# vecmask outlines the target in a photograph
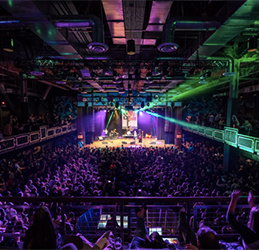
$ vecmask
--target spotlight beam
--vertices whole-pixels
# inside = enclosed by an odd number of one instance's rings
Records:
[[[151,115],[152,116],[153,116],[166,120],[170,122],[186,128],[191,128],[189,129],[196,127],[194,128],[202,127],[202,126],[191,124],[187,122],[179,120],[174,118],[168,117],[163,116],[156,113],[148,112],[150,111],[145,111],[146,113]]]
[[[114,113],[114,111],[113,111],[106,126],[106,130],[107,129],[111,120]]]

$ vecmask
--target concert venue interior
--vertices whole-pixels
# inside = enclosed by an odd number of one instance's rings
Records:
[[[55,0],[51,1],[35,0],[0,0],[0,7],[0,249],[143,249],[259,249],[259,210],[256,205],[259,189],[259,53],[258,49],[259,27],[259,0],[176,0],[172,1],[162,0]]]

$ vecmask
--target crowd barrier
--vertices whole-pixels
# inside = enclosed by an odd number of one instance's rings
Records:
[[[196,125],[191,125],[187,128],[182,128],[185,130],[192,133],[206,137],[212,139],[225,143],[226,143],[232,146],[248,152],[250,153],[254,153],[259,154],[259,138],[254,137],[238,133],[238,129],[229,127],[225,127],[224,130],[216,129],[213,128]]]
[[[46,126],[41,126],[39,130],[38,131],[34,131],[29,133],[21,134],[14,136],[7,137],[1,140],[0,143],[0,154],[16,149],[17,149],[30,145],[51,139],[77,130],[77,124],[75,123],[71,123],[73,124],[60,126],[49,128]]]
[[[134,235],[137,223],[137,219],[135,209],[140,208],[143,203],[147,204],[146,225],[150,234],[157,231],[164,239],[171,239],[179,236],[179,215],[184,207],[187,212],[187,220],[190,221],[190,226],[196,230],[201,223],[214,229],[221,238],[225,238],[232,239],[238,236],[237,232],[229,226],[226,220],[227,205],[230,199],[229,197],[0,197],[0,202],[2,202],[1,208],[7,211],[12,211],[11,218],[15,215],[15,210],[19,219],[22,213],[31,218],[36,208],[43,204],[48,206],[54,219],[58,226],[58,230],[63,237],[73,234],[79,233],[85,236],[88,240],[93,240],[99,237],[105,232],[109,230],[113,233],[115,237],[119,237],[124,241],[130,241]],[[236,210],[239,222],[246,224],[248,219],[250,210],[247,205],[238,205]],[[68,216],[70,212],[74,212],[74,231],[67,231],[65,215]],[[11,236],[2,228],[0,236]],[[12,237],[24,237],[24,232],[16,233]],[[248,199],[243,197],[239,199],[242,202]]]

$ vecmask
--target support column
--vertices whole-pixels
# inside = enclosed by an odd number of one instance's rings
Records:
[[[237,73],[235,75],[230,77],[229,94],[228,104],[227,108],[226,125],[227,127],[231,127],[233,126],[232,121],[232,115],[236,115],[237,117],[238,111],[238,95],[239,79],[240,59],[233,59],[233,67],[229,68],[229,72],[233,72]],[[237,149],[225,143],[224,144],[224,148],[223,167],[224,171],[230,172],[235,169],[236,165],[237,155]]]
[[[165,144],[174,144],[175,132],[175,124],[171,122],[170,122],[167,120],[165,120],[165,126],[164,130],[165,134]],[[173,108],[171,107],[167,107],[166,109],[165,116],[169,118],[173,118]]]
[[[180,125],[176,124],[175,125],[175,146],[181,148],[182,142],[182,127]],[[182,107],[175,107],[176,111],[176,119],[178,120],[182,120]]]
[[[21,120],[20,118],[21,123],[27,123],[28,117],[28,103],[27,86],[27,79],[23,78],[22,79],[20,83],[20,97],[21,113]]]
[[[93,107],[80,107],[80,105],[77,109],[77,115],[78,137],[78,141],[83,141],[85,145],[86,144],[92,144],[93,142],[94,133],[95,129],[94,118],[94,111]]]
[[[85,145],[85,132],[83,126],[83,109],[86,107],[77,107],[77,128],[78,138],[78,142],[82,140]]]

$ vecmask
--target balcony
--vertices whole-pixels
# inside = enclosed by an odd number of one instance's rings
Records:
[[[238,133],[238,129],[229,127],[225,127],[224,130],[215,129],[213,128],[196,125],[191,124],[186,128],[182,128],[186,131],[191,132],[198,135],[224,143],[228,144],[241,150],[242,151],[257,155],[259,155],[259,138],[254,137]]]
[[[73,124],[60,126],[49,128],[46,126],[41,126],[39,130],[38,131],[34,131],[29,133],[21,134],[14,136],[7,137],[1,140],[0,143],[0,154],[1,154],[18,149],[22,148],[26,146],[33,145],[37,143],[49,140],[72,132],[77,130],[77,124],[75,123],[71,123]]]

